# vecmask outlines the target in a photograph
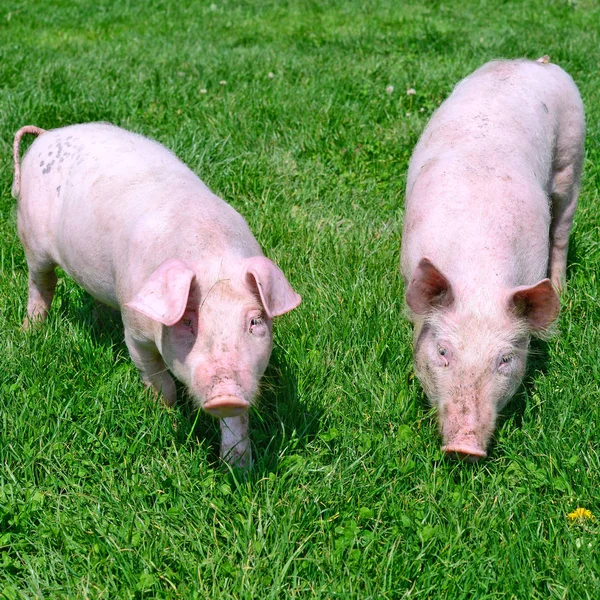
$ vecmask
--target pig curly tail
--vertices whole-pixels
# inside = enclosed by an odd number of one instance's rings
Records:
[[[13,148],[14,164],[14,177],[12,189],[12,193],[13,197],[17,198],[20,191],[20,143],[23,136],[27,134],[32,134],[38,136],[44,133],[46,131],[36,126],[28,125],[19,129],[15,135]]]

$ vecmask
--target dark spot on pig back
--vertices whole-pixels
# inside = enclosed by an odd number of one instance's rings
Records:
[[[548,107],[547,106],[544,102],[541,102],[541,104],[546,113],[550,112],[549,111]]]
[[[42,171],[43,174],[47,174],[51,171],[55,161],[53,161],[47,164],[47,165]]]

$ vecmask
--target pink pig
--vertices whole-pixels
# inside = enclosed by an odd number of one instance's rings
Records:
[[[444,453],[476,460],[485,457],[498,412],[515,392],[524,375],[531,334],[541,334],[556,318],[560,309],[557,291],[564,285],[569,234],[577,202],[585,128],[583,106],[576,86],[568,74],[544,58],[537,60],[491,61],[460,82],[428,123],[412,155],[408,173],[401,264],[406,286],[406,298],[414,325],[414,367],[428,397],[437,408]]]
[[[29,291],[26,323],[44,319],[50,307],[57,279],[54,267],[59,266],[96,299],[122,312],[126,344],[144,382],[161,392],[168,405],[176,401],[176,386],[167,368],[187,386],[197,405],[220,420],[222,436],[220,455],[230,463],[245,467],[252,461],[248,433],[248,409],[256,394],[272,350],[272,318],[296,308],[301,300],[278,267],[265,257],[242,216],[211,192],[190,169],[159,143],[102,122],[44,131],[34,127],[24,127],[15,135],[15,176],[12,194],[18,198],[18,230],[29,268]],[[22,161],[22,176],[19,167],[19,143],[25,133],[39,134]]]

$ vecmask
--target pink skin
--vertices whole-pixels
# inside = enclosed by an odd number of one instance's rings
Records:
[[[455,90],[432,117],[412,155],[408,176],[401,265],[406,284],[406,298],[415,327],[415,370],[431,403],[437,406],[444,451],[450,455],[475,460],[485,457],[499,411],[514,394],[524,375],[531,334],[542,334],[559,315],[558,289],[564,286],[569,233],[576,204],[583,153],[584,121],[582,102],[571,78],[555,65],[525,61],[499,61],[489,63],[458,84]]]
[[[122,311],[126,342],[132,358],[147,385],[162,393],[167,405],[176,402],[176,386],[167,368],[186,385],[198,405],[220,420],[222,436],[220,455],[232,465],[247,466],[252,462],[248,433],[248,409],[253,402],[272,350],[272,319],[295,308],[301,301],[279,268],[264,256],[242,217],[208,190],[202,182],[164,147],[147,139],[106,124],[86,124],[49,131],[38,137],[23,160],[21,178],[16,163],[15,193],[19,194],[18,227],[30,270],[27,322],[44,319],[51,305],[56,279],[54,268],[60,266],[97,299]],[[23,127],[15,138],[15,157],[23,133],[37,133]]]

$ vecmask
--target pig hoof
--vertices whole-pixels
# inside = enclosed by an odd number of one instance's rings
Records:
[[[442,450],[448,457],[470,462],[476,462],[487,457],[487,453],[479,448],[478,447],[465,444],[450,444],[442,447]]]
[[[253,463],[250,453],[246,452],[241,455],[233,451],[221,458],[226,463],[232,468],[237,469],[248,471],[252,469]]]
[[[238,396],[229,396],[217,396],[206,401],[202,407],[202,409],[215,417],[219,418],[223,418],[239,416],[247,411],[249,407],[249,403],[245,399]]]
[[[45,318],[39,315],[35,315],[30,317],[25,317],[21,326],[22,331],[29,331],[34,329],[42,324]]]

